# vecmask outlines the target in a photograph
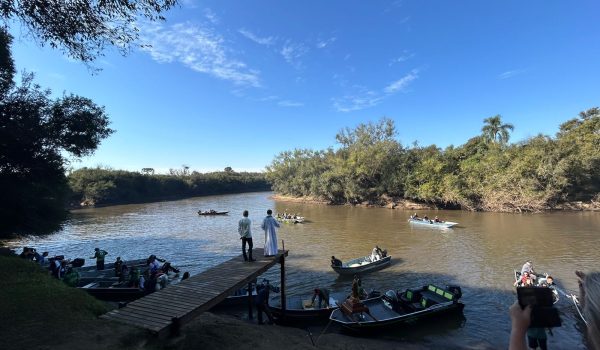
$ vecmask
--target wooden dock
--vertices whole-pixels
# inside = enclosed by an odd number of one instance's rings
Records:
[[[271,257],[264,257],[264,250],[260,248],[253,249],[255,262],[245,262],[241,256],[235,257],[188,279],[172,285],[129,303],[123,308],[113,310],[100,317],[102,318],[138,327],[144,328],[161,337],[178,331],[179,327],[190,321],[200,314],[215,306],[237,290],[245,286],[259,276],[278,263],[282,265],[282,281],[284,281],[284,261],[289,251],[279,250],[278,255]],[[283,293],[285,287],[282,285]]]

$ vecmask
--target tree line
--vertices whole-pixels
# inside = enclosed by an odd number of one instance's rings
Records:
[[[77,205],[103,205],[146,202],[209,195],[237,193],[260,191],[267,191],[271,188],[263,173],[253,172],[235,172],[228,166],[224,171],[201,173],[195,171],[189,172],[189,168],[185,167],[180,171],[172,170],[169,175],[154,174],[153,168],[144,168],[142,173],[129,171],[108,169],[107,168],[81,168],[70,173],[67,178],[71,191],[71,202]]]
[[[433,204],[440,207],[473,210],[515,212],[534,212],[554,208],[558,204],[570,201],[600,201],[600,108],[592,108],[561,124],[558,133],[553,137],[541,134],[517,143],[508,144],[510,133],[515,127],[511,124],[503,124],[499,115],[485,119],[481,134],[469,139],[464,145],[441,148],[434,145],[405,147],[397,140],[394,122],[385,118],[376,123],[359,124],[355,129],[345,128],[336,135],[337,147],[323,150],[297,149],[279,153],[267,168],[267,179],[272,182],[273,190],[282,195],[310,197],[336,204],[383,204],[404,199]]]

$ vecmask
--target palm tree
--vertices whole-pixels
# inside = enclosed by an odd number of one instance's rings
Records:
[[[496,142],[497,141],[503,144],[507,143],[509,139],[509,131],[514,131],[514,127],[511,123],[502,124],[501,118],[500,114],[495,116],[484,119],[485,126],[482,129],[483,135],[487,140]]]

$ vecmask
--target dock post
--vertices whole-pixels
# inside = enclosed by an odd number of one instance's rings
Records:
[[[252,290],[252,282],[249,282],[248,285],[248,319],[251,320],[253,319],[253,310],[252,303],[253,305]]]
[[[287,305],[286,295],[285,290],[286,292],[285,283],[285,250],[284,241],[282,240],[283,253],[281,254],[280,259],[281,270],[280,271],[280,276],[281,280],[280,285],[281,285],[280,290],[281,308],[282,312],[282,319],[285,319],[286,309]]]

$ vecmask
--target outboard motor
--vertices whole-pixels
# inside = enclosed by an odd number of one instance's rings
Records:
[[[460,299],[462,296],[462,291],[460,286],[452,285],[447,285],[446,288],[449,291],[454,294],[456,300]]]

